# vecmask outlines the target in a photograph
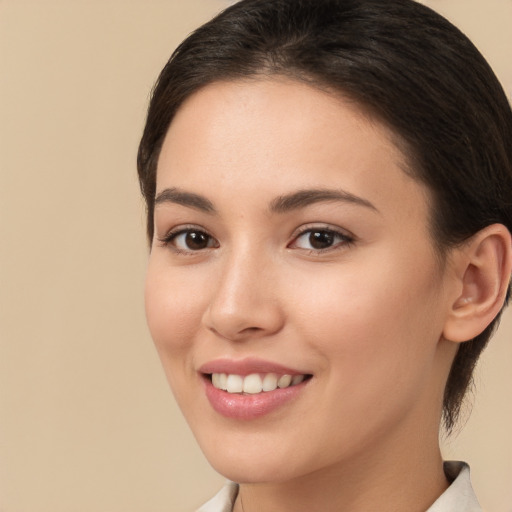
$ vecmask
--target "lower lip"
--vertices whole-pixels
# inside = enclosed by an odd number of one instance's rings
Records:
[[[206,395],[210,403],[214,410],[223,416],[230,418],[241,420],[252,420],[267,415],[294,400],[304,389],[308,381],[286,388],[255,394],[243,394],[231,393],[215,388],[209,379],[205,379],[206,387]]]

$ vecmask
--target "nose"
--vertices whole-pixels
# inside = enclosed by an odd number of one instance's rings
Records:
[[[274,270],[271,263],[256,255],[244,253],[229,259],[219,264],[217,275],[212,280],[214,284],[212,288],[210,300],[202,319],[206,328],[224,338],[234,341],[240,341],[251,338],[259,338],[275,334],[282,329],[284,322],[284,316],[278,296]]]

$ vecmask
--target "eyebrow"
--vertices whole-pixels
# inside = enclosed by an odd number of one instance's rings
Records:
[[[176,188],[167,188],[157,194],[155,198],[155,206],[166,203],[173,203],[192,208],[210,214],[215,214],[216,212],[215,208],[212,202],[203,196],[193,193],[180,190]]]
[[[280,196],[274,199],[270,204],[270,211],[278,213],[285,213],[289,211],[306,207],[319,202],[334,201],[346,202],[366,207],[378,213],[378,209],[369,201],[344,190],[322,189],[305,189],[289,194]]]
[[[322,189],[304,189],[288,194],[278,196],[270,202],[269,211],[280,214],[306,207],[319,202],[335,201],[346,202],[365,207],[378,212],[378,209],[369,201],[344,190]],[[158,193],[155,198],[155,206],[160,204],[171,203],[177,204],[195,209],[202,212],[210,214],[216,214],[217,212],[212,202],[203,196],[190,192],[186,192],[174,187],[172,188],[167,188]]]

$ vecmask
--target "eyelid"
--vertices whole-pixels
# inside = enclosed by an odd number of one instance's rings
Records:
[[[292,245],[296,240],[307,233],[311,233],[316,231],[321,232],[328,232],[340,237],[343,241],[343,243],[339,243],[324,249],[310,249],[298,248],[296,249],[307,251],[313,254],[319,254],[331,251],[338,250],[343,247],[351,245],[357,241],[357,237],[345,229],[325,224],[317,224],[313,223],[311,224],[303,225],[292,233],[291,242],[286,246],[293,249]]]
[[[211,249],[213,247],[208,247],[204,249],[188,250],[180,249],[171,243],[179,236],[188,232],[194,232],[201,233],[207,236],[211,239],[215,241],[216,245],[213,249],[219,246],[218,242],[214,236],[210,234],[208,230],[201,226],[189,224],[175,226],[168,230],[165,235],[160,237],[155,235],[156,238],[162,247],[166,247],[172,249],[175,253],[188,255],[200,253],[207,249]]]
[[[357,237],[352,233],[346,229],[342,228],[338,226],[334,226],[326,223],[313,223],[315,222],[302,225],[296,229],[294,231],[291,236],[292,240],[303,234],[307,232],[316,231],[328,231],[350,239],[357,240]]]

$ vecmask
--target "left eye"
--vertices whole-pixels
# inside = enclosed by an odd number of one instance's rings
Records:
[[[291,246],[295,248],[318,251],[329,249],[340,245],[349,243],[353,241],[350,237],[332,230],[324,229],[310,229],[299,235],[293,242]]]

